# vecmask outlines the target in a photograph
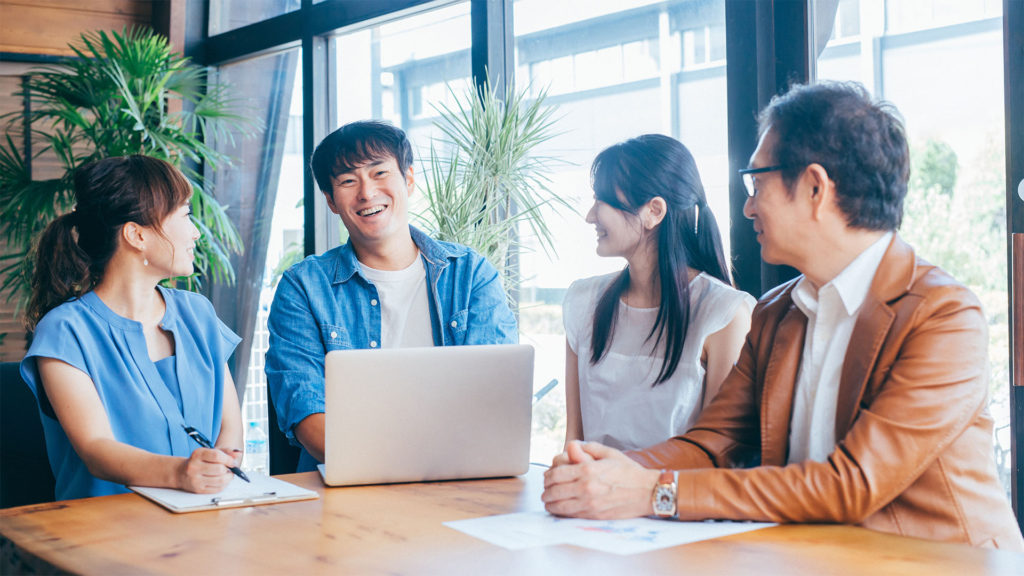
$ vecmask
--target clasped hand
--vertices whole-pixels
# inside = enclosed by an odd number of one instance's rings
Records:
[[[541,497],[548,512],[561,516],[597,519],[617,519],[644,516],[652,513],[651,495],[659,475],[659,471],[646,469],[619,451],[595,442],[582,442],[574,441],[569,443],[565,451],[554,458],[551,468],[545,472],[545,489]]]

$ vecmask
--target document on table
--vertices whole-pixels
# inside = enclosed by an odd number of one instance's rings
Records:
[[[235,476],[223,491],[212,494],[197,494],[175,489],[129,486],[130,489],[175,513],[189,512],[277,503],[318,498],[318,493],[281,480],[260,474],[249,473],[251,482],[248,483]]]
[[[515,549],[557,544],[569,544],[624,555],[643,552],[775,526],[771,523],[725,522],[684,522],[647,518],[605,521],[564,518],[553,516],[544,511],[537,511],[484,517],[443,523],[447,526],[504,548]]]

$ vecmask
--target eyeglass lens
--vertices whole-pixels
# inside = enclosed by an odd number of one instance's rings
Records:
[[[755,174],[742,174],[742,179],[746,192],[749,197],[754,197],[757,191],[755,185]]]

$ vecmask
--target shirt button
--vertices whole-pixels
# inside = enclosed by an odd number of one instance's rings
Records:
[[[375,299],[372,299],[370,302],[371,306],[376,306],[378,303],[379,302]]]
[[[372,348],[376,348],[378,344],[376,341],[371,341],[370,343],[370,347]]]
[[[336,339],[337,337],[337,332],[333,331],[330,334],[331,339]]]
[[[458,322],[453,320],[450,324],[451,327],[454,328],[458,326]]]

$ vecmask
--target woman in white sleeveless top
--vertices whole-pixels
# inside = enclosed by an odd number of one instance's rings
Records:
[[[576,281],[569,287],[562,309],[567,340],[566,359],[567,443],[573,440],[595,441],[620,449],[642,448],[687,431],[716,393],[737,358],[748,328],[755,299],[731,286],[716,220],[708,207],[694,159],[682,143],[663,135],[644,135],[610,147],[596,156],[591,172],[596,201],[585,219],[597,228],[599,256],[626,258],[627,266],[623,271]]]

